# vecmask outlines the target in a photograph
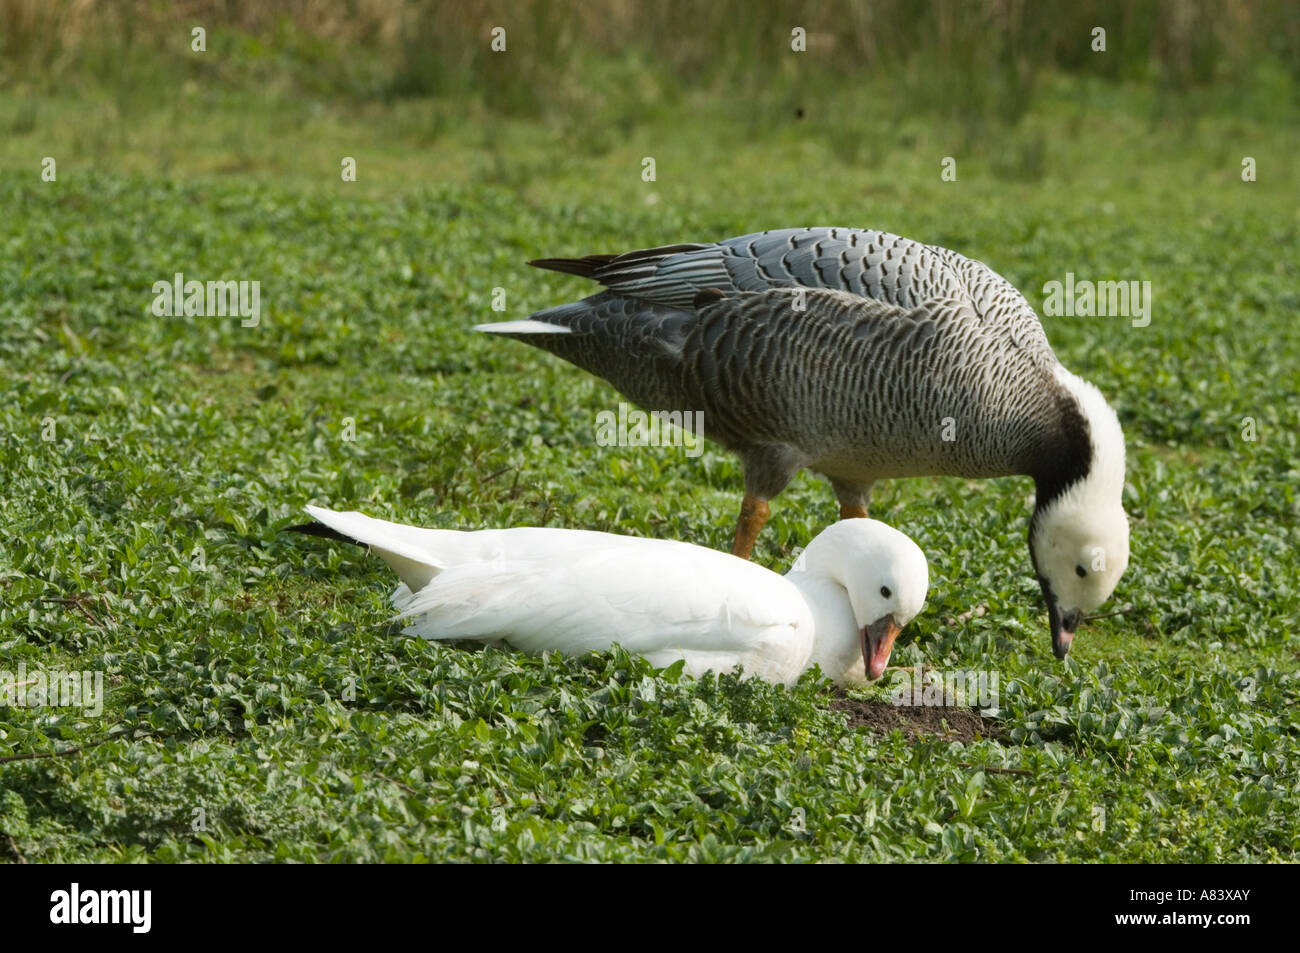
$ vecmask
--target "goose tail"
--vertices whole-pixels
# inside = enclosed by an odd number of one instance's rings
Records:
[[[573,332],[570,328],[538,320],[526,319],[475,325],[472,330],[484,333],[508,335],[560,334],[569,334]]]
[[[441,535],[450,531],[424,529],[372,518],[357,512],[341,512],[308,505],[305,510],[319,523],[288,528],[306,534],[347,541],[366,546],[383,559],[413,593],[427,586],[436,575],[447,567],[447,563],[437,555],[438,541]]]

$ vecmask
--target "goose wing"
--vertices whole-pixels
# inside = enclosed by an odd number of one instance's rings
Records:
[[[910,310],[935,300],[964,302],[980,324],[1040,358],[1056,362],[1036,314],[1016,288],[985,265],[948,250],[878,230],[814,227],[770,230],[710,244],[673,245],[615,255],[592,255],[577,259],[546,259],[530,262],[536,266],[580,275],[596,280],[618,294],[689,310],[700,292],[715,289],[727,295],[797,287],[836,290]]]
[[[806,668],[812,649],[812,621],[801,595],[781,576],[729,555],[682,543],[569,530],[492,530],[493,543],[474,560],[446,567],[418,592],[400,587],[393,599],[410,632],[429,639],[500,640],[530,654],[551,651],[572,655],[608,649],[615,642],[661,666],[684,658],[691,673],[740,667],[773,680],[790,681]]]
[[[980,319],[964,296],[940,298],[909,309],[835,290],[776,289],[723,299],[703,308],[682,346],[680,382],[686,391],[683,405],[703,408],[705,433],[733,446],[787,448],[795,458],[843,481],[936,473],[991,475],[1022,472],[1025,454],[1052,419],[1054,392],[1041,386],[1049,374],[1050,352],[1026,348]],[[944,428],[949,426],[967,438],[953,441]]]

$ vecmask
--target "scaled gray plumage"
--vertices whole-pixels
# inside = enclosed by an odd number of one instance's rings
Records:
[[[601,377],[647,410],[702,410],[705,435],[742,456],[748,494],[766,501],[779,493],[798,470],[806,466],[830,478],[842,505],[863,505],[875,479],[941,474],[983,477],[1022,474],[1059,484],[1061,464],[1088,452],[1052,372],[1056,361],[1032,309],[1011,285],[983,265],[952,252],[880,232],[833,228],[782,229],[717,243],[534,264],[591,276],[611,289],[577,303],[537,312],[530,320],[569,328],[572,334],[514,334]]]

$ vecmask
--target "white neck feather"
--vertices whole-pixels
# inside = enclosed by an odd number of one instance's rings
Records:
[[[859,631],[847,593],[843,586],[831,578],[819,572],[793,570],[784,577],[799,589],[813,617],[814,641],[810,663],[818,664],[826,676],[837,683],[865,681],[865,669],[858,635]],[[850,675],[856,665],[856,675]]]
[[[1075,398],[1082,415],[1088,423],[1092,448],[1092,454],[1087,477],[1068,490],[1063,500],[1087,505],[1118,504],[1122,496],[1125,479],[1125,446],[1124,437],[1116,413],[1096,387],[1075,375],[1058,364],[1055,371],[1057,381]]]

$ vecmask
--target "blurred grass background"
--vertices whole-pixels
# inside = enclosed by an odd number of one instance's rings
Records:
[[[1300,9],[1293,3],[1258,0],[1081,0],[1064,5],[1015,0],[873,0],[869,2],[787,3],[597,0],[407,0],[401,3],[378,0],[215,0],[96,2],[92,0],[3,0],[0,4],[0,52],[7,63],[3,81],[44,92],[89,81],[151,99],[177,79],[205,79],[209,68],[281,91],[286,81],[298,93],[386,101],[413,96],[447,96],[507,113],[559,115],[575,109],[621,108],[632,114],[649,92],[671,97],[689,89],[729,94],[738,102],[800,85],[787,40],[794,25],[807,29],[810,78],[826,84],[868,76],[890,80],[900,95],[900,109],[1018,120],[1032,103],[1035,83],[1048,68],[1099,79],[1153,82],[1163,103],[1210,86],[1229,89],[1234,111],[1255,114],[1283,105],[1256,81],[1271,72],[1275,84],[1300,78]],[[193,26],[208,28],[217,57],[195,58],[184,41]],[[516,35],[508,57],[497,56],[486,41],[496,25]],[[1095,55],[1087,41],[1094,26],[1107,29],[1107,55]]]
[[[725,134],[731,142],[779,137],[786,130],[847,162],[878,163],[894,148],[924,145],[931,134],[947,154],[983,157],[1003,180],[1035,181],[1048,173],[1060,147],[1088,145],[1086,119],[1099,113],[1129,125],[1120,141],[1138,143],[1156,126],[1172,127],[1191,137],[1205,116],[1295,130],[1300,104],[1300,4],[1259,0],[1087,0],[1066,4],[1008,0],[938,0],[768,4],[737,1],[636,3],[625,0],[406,0],[288,0],[280,3],[228,0],[94,2],[90,0],[0,0],[0,163],[28,162],[33,150],[113,157],[140,171],[297,174],[300,147],[362,129],[386,142],[385,163],[438,146],[453,153],[438,176],[520,186],[536,170],[515,160],[522,139],[546,159],[605,156],[647,129],[669,129],[687,141]],[[207,53],[190,50],[192,28],[205,28]],[[806,29],[806,53],[791,52],[791,30]],[[491,48],[493,27],[506,29],[506,52]],[[1106,52],[1092,51],[1095,27],[1106,29]]]

